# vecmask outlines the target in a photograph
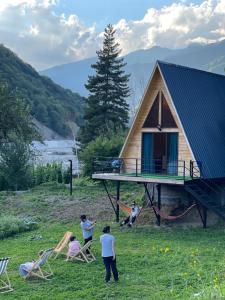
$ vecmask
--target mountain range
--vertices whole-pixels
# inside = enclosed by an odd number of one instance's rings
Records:
[[[162,60],[168,62],[182,65],[199,69],[217,73],[224,74],[225,60],[225,39],[220,42],[209,44],[208,45],[194,44],[182,49],[171,49],[159,47],[156,46],[146,50],[139,50],[124,56],[125,61],[127,64],[125,68],[127,73],[131,74],[130,81],[130,86],[132,93],[129,101],[132,107],[136,105],[144,91],[146,85],[156,61],[157,60]],[[84,96],[87,96],[88,92],[83,85],[87,82],[88,76],[93,74],[93,69],[91,68],[91,64],[95,63],[97,58],[93,57],[88,59],[57,66],[48,69],[40,72],[40,74],[48,76],[54,81],[64,87],[75,91]]]

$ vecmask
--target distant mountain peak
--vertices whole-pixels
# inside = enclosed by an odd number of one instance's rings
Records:
[[[224,74],[225,60],[225,40],[218,43],[209,44],[205,45],[197,43],[190,44],[188,47],[180,49],[172,49],[155,46],[149,49],[144,49],[129,53],[124,58],[127,63],[126,72],[131,74],[130,85],[132,90],[132,94],[129,100],[132,106],[135,106],[140,99],[151,73],[152,69],[155,64],[156,60],[161,60],[173,63],[217,73]],[[57,68],[51,68],[40,73],[49,76],[56,82],[66,87],[78,92],[83,95],[87,96],[87,91],[84,86],[87,81],[89,75],[93,74],[93,70],[91,68],[91,64],[95,62],[97,58],[91,58],[61,66],[57,66]]]

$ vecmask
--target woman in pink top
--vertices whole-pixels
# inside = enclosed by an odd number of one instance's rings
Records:
[[[67,261],[77,253],[80,251],[81,247],[80,243],[77,241],[75,236],[71,236],[70,239],[69,247],[67,255],[67,259],[66,259]]]

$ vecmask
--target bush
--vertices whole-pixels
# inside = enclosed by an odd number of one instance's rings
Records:
[[[32,184],[32,161],[34,153],[31,150],[29,144],[25,142],[18,139],[16,139],[10,142],[1,143],[0,148],[0,189],[18,190],[30,188]]]
[[[119,135],[118,134],[110,137],[102,136],[101,136],[97,138],[93,141],[88,144],[87,145],[80,153],[79,156],[83,164],[83,168],[82,169],[83,175],[91,175],[93,170],[93,166],[92,166],[94,158],[99,156],[104,157],[118,157],[119,154],[124,142],[124,136],[123,134]]]
[[[34,180],[33,179],[34,183],[35,186],[39,185],[43,183],[50,182],[55,182],[62,183],[63,181],[64,176],[64,172],[66,172],[67,171],[63,171],[62,164],[55,163],[44,165],[35,166],[33,174]]]
[[[38,223],[34,220],[31,218],[21,218],[13,216],[5,216],[1,215],[0,218],[0,239],[1,239],[12,236],[18,233],[34,230],[38,228]]]
[[[63,183],[65,184],[69,184],[70,182],[70,168],[66,168],[68,169],[64,170],[63,175]]]
[[[90,177],[86,177],[82,176],[83,177],[76,178],[74,182],[74,186],[77,187],[92,187],[97,185],[98,183],[98,182],[91,180]]]

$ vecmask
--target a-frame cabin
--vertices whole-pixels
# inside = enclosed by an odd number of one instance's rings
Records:
[[[194,69],[158,61],[155,66],[138,110],[119,157],[114,165],[105,160],[100,169],[95,169],[93,179],[143,182],[144,184],[157,183],[160,187],[172,185],[174,190],[179,189],[180,196],[189,193],[196,202],[204,226],[206,226],[206,213],[208,208],[225,220],[225,213],[223,192],[225,180],[225,76],[215,74]],[[157,207],[161,208],[161,201],[160,197]]]

